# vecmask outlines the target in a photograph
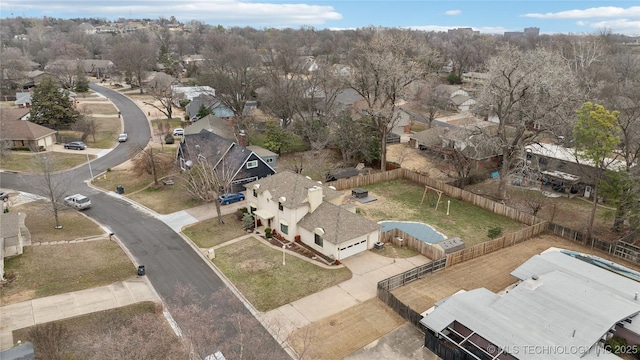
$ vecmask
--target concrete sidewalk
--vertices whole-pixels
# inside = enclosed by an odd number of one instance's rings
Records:
[[[40,298],[12,304],[0,307],[0,352],[12,347],[14,343],[11,331],[35,325],[91,313],[129,305],[145,301],[160,302],[160,298],[146,277],[138,277],[133,279],[105,286]]]

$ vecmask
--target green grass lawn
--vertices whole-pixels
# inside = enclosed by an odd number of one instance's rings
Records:
[[[207,248],[215,246],[234,239],[247,234],[242,228],[242,222],[238,220],[235,214],[224,215],[223,218],[224,224],[219,224],[217,217],[199,222],[183,229],[183,233],[188,237],[200,248]]]
[[[260,311],[268,311],[347,280],[351,278],[352,274],[347,268],[325,269],[291,255],[286,255],[286,265],[282,265],[282,251],[268,246],[253,238],[249,238],[217,249],[214,263],[234,284],[247,299]]]
[[[388,182],[365,186],[370,193],[379,194],[396,205],[388,207],[378,207],[372,210],[367,209],[366,205],[360,207],[366,216],[376,221],[385,220],[397,220],[423,222],[432,226],[449,237],[460,237],[465,243],[466,247],[470,247],[479,243],[490,240],[487,235],[490,228],[499,227],[506,233],[521,229],[524,225],[471,204],[443,195],[436,212],[435,207],[438,195],[430,191],[421,206],[424,190],[424,186],[404,180],[396,180]],[[447,204],[450,200],[450,212],[447,216]]]

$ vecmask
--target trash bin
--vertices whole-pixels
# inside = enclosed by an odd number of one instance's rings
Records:
[[[116,188],[116,193],[119,194],[123,194],[124,192],[124,187],[122,185],[118,185]]]
[[[145,266],[143,265],[139,265],[138,268],[137,272],[138,276],[144,276],[145,274]]]
[[[384,243],[383,243],[379,241],[375,243],[374,246],[376,250],[382,250],[384,247]]]

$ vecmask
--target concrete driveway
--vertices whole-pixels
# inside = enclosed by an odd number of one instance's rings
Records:
[[[431,261],[426,257],[419,255],[409,258],[390,258],[379,255],[372,251],[367,251],[350,257],[341,262],[350,269],[353,275],[351,279],[339,284],[290,303],[260,315],[265,326],[270,329],[279,342],[285,343],[292,332],[300,328],[368,300],[376,297],[378,282],[389,277],[411,269]]]

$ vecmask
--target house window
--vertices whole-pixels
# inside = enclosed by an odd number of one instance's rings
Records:
[[[245,168],[250,169],[258,167],[258,161],[256,160],[252,160],[254,161],[248,161]]]
[[[323,247],[323,239],[320,235],[316,234],[314,234],[314,240],[315,244],[321,247]]]
[[[280,227],[280,232],[286,235],[288,235],[288,225],[282,224],[281,222]]]
[[[257,190],[255,189],[253,189],[253,196],[257,198]]]
[[[279,210],[282,211],[283,211],[284,207],[283,209],[283,205],[282,202],[279,202],[278,205]]]

